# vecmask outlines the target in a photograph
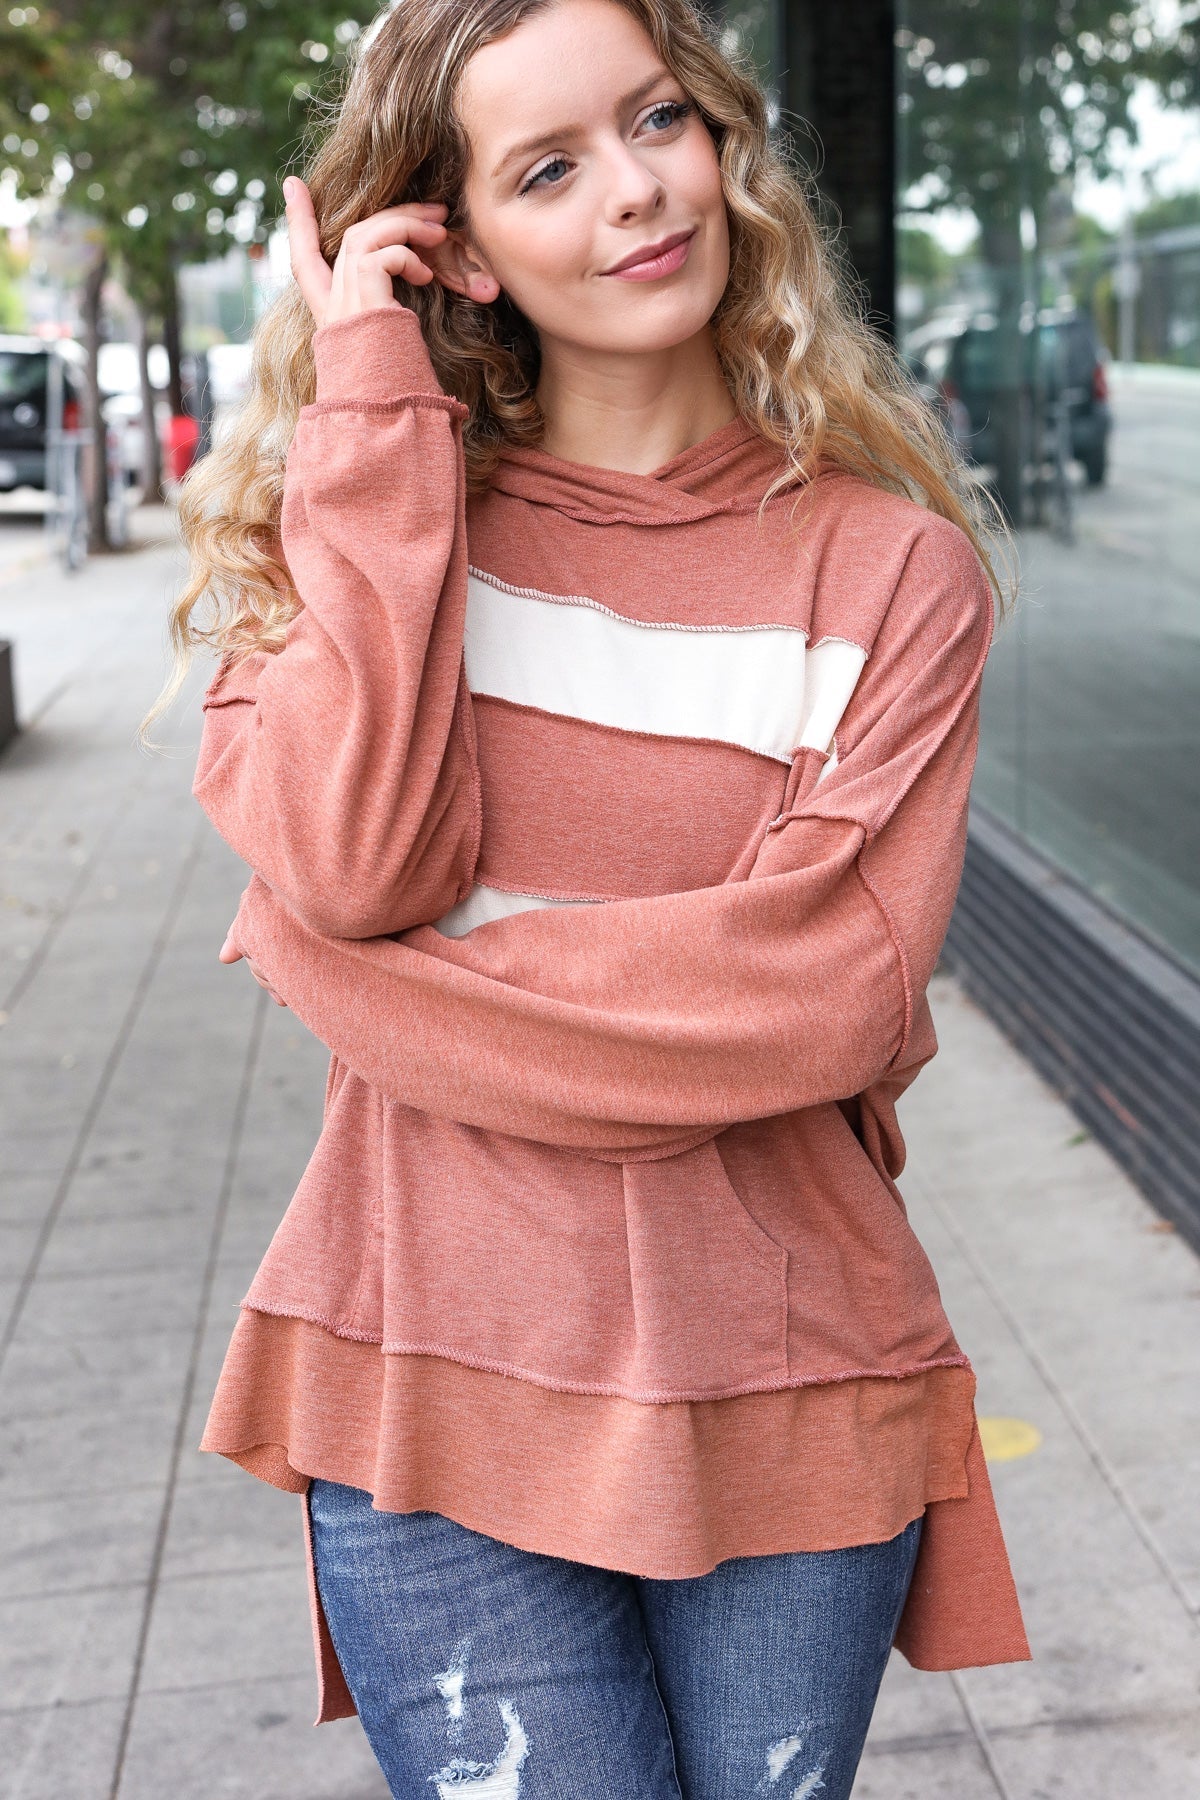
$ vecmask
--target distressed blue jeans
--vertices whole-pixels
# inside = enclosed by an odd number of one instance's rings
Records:
[[[412,1800],[720,1800],[847,1800],[913,1569],[922,1522],[919,1517],[890,1541],[835,1550],[736,1557],[695,1578],[651,1579],[515,1548],[432,1512],[378,1512],[360,1489],[316,1478],[307,1491],[318,1587],[334,1643],[361,1721],[394,1796]]]

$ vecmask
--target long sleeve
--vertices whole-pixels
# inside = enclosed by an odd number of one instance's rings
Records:
[[[824,753],[803,751],[794,764],[789,804],[766,830],[748,878],[686,892],[518,914],[448,939],[427,925],[370,942],[340,943],[318,936],[256,880],[245,893],[233,933],[304,1023],[367,1082],[402,1103],[485,1128],[621,1159],[669,1154],[734,1123],[855,1096],[883,1077],[900,1078],[911,1054],[929,1054],[922,1026],[923,996],[945,933],[961,872],[968,794],[977,743],[979,688],[992,630],[991,596],[980,564],[964,534],[932,516],[917,535],[838,733],[836,759],[819,782]]]
[[[468,581],[461,423],[469,409],[441,392],[412,309],[378,307],[315,332],[316,400],[302,409],[287,460],[280,531],[284,562],[303,605],[277,654],[259,652],[236,667],[222,666],[204,695],[204,731],[192,790],[231,846],[313,931],[364,939],[435,919],[469,890],[478,852],[481,815],[473,720],[461,654]]]

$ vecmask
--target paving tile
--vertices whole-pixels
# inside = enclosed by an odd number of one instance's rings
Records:
[[[17,1709],[68,1700],[74,1703],[127,1697],[145,1602],[144,1588],[136,1584],[74,1593],[16,1599],[0,1599],[0,1688],[7,1707]]]
[[[168,1332],[130,1332],[119,1336],[46,1337],[17,1340],[10,1348],[0,1374],[0,1422],[84,1412],[116,1419],[137,1403],[167,1410],[178,1401],[187,1372],[193,1341],[191,1329]]]
[[[195,1265],[126,1273],[71,1276],[39,1276],[34,1282],[16,1334],[19,1341],[70,1339],[78,1343],[92,1337],[119,1337],[124,1330],[176,1332],[190,1328],[197,1317],[203,1270]]]
[[[163,1500],[161,1489],[146,1485],[115,1487],[101,1493],[46,1494],[35,1503],[0,1501],[0,1543],[3,1547],[4,1593],[8,1599],[27,1599],[114,1584],[129,1584],[147,1581]]]
[[[3,1134],[4,1161],[0,1177],[0,1220],[6,1225],[41,1224],[55,1195],[58,1179],[48,1171],[38,1172],[15,1168],[9,1151],[14,1141],[13,1134],[5,1130]]]
[[[893,1651],[886,1669],[868,1735],[868,1745],[873,1749],[885,1750],[895,1748],[900,1740],[951,1739],[969,1734],[969,1726],[950,1674],[913,1669],[898,1652]]]
[[[108,1800],[125,1707],[124,1699],[48,1706],[0,1714],[0,1800]]]
[[[972,1740],[957,1740],[886,1753],[865,1752],[853,1787],[852,1800],[1011,1800],[1001,1795],[978,1748]],[[1022,1795],[1020,1800],[1034,1800],[1032,1795]]]
[[[155,1599],[143,1673],[143,1692],[232,1680],[252,1681],[312,1674],[313,1655],[307,1595],[302,1565],[296,1566],[172,1578],[160,1583]]]
[[[986,1729],[1098,1714],[1131,1714],[1161,1706],[1174,1711],[1200,1707],[1200,1660],[1194,1623],[1159,1581],[1128,1583],[1118,1566],[1089,1575],[1027,1577],[1022,1591],[1034,1661],[962,1671],[962,1681]]]
[[[14,1221],[0,1221],[0,1282],[16,1282],[23,1276],[39,1238],[41,1226],[37,1219]]]
[[[1194,1707],[1186,1714],[1174,1715],[1153,1710],[1143,1717],[1098,1718],[1093,1716],[1025,1731],[996,1733],[989,1740],[998,1768],[1015,1800],[1113,1800],[1195,1800],[1200,1791],[1200,1710]]]
[[[338,1720],[314,1729],[315,1685],[311,1676],[141,1695],[136,1708],[119,1800],[208,1800],[338,1800],[388,1800],[389,1789],[357,1719]]]
[[[141,1485],[163,1485],[167,1479],[178,1417],[178,1406],[131,1406],[109,1414],[74,1410],[61,1413],[0,1421],[0,1502],[34,1502],[71,1489],[114,1486],[114,1478]]]
[[[179,1485],[174,1495],[162,1568],[163,1579],[212,1573],[225,1574],[279,1567],[293,1570],[294,1578],[304,1585],[303,1526],[300,1497],[282,1492],[222,1459],[204,1455],[203,1461],[222,1461],[236,1478],[227,1482]]]
[[[40,1263],[39,1280],[48,1281],[58,1278],[143,1278],[168,1285],[173,1275],[202,1268],[208,1254],[212,1231],[212,1202],[171,1207],[166,1204],[128,1205],[128,1211],[85,1215],[78,1203],[78,1183],[73,1192],[74,1210],[59,1219]],[[114,1192],[99,1199],[99,1203],[118,1204],[122,1196]]]

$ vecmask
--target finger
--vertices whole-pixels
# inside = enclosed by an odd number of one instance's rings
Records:
[[[305,183],[297,177],[289,177],[284,184],[290,259],[293,273],[303,296],[315,318],[320,319],[332,284],[332,271],[321,250],[319,229],[310,193]]]
[[[286,1007],[287,1003],[277,992],[270,983],[255,966],[250,959],[246,960],[255,980],[268,994],[275,1003],[282,1007]]]
[[[434,271],[407,245],[394,244],[386,246],[359,260],[357,267],[357,278],[360,294],[364,295],[374,290],[391,297],[391,280],[398,277],[414,284],[426,284],[434,278]]]
[[[389,244],[403,243],[414,237],[427,243],[440,242],[448,232],[443,222],[435,218],[417,215],[407,209],[392,207],[352,225],[343,234],[339,255],[361,257]]]
[[[324,316],[327,322],[368,309],[400,305],[392,283],[396,277],[414,286],[427,285],[435,279],[433,271],[407,245],[391,245],[364,257],[338,263],[329,301]]]

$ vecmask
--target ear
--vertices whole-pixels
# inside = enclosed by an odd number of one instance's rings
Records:
[[[421,246],[419,254],[443,286],[479,304],[492,304],[502,291],[500,285],[487,263],[462,230],[451,230],[441,242],[434,246]]]

